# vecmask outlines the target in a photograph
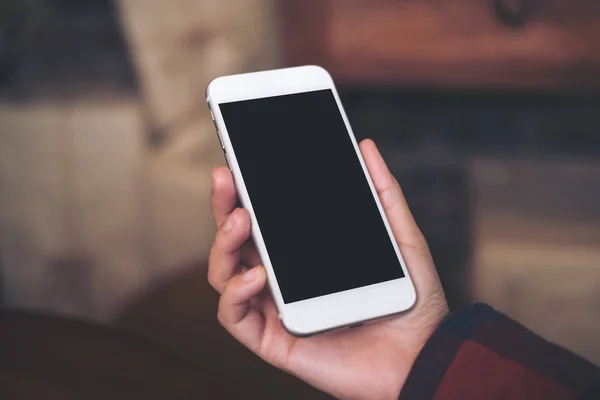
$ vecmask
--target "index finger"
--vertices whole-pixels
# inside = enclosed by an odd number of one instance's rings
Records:
[[[211,203],[214,218],[217,226],[221,226],[232,212],[235,210],[237,203],[237,194],[232,175],[229,169],[225,167],[216,167],[212,173],[212,180]]]

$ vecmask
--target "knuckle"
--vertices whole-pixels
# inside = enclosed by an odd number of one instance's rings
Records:
[[[226,323],[223,314],[219,308],[219,310],[217,314],[217,319],[220,325],[224,327],[226,326]]]
[[[221,257],[225,251],[225,247],[220,238],[219,232],[216,237],[209,251],[209,266],[216,268],[218,261]]]
[[[426,238],[425,237],[421,229],[417,227],[417,233],[416,235],[418,238],[419,245],[425,252],[430,253],[430,248]]]
[[[207,278],[209,283],[215,290],[219,290],[219,286],[217,277],[215,272],[214,269],[209,268],[207,275]]]
[[[228,323],[224,309],[225,307],[223,303],[223,298],[222,296],[219,302],[217,313],[217,319],[219,323],[221,326],[225,327],[229,324]]]
[[[209,284],[214,288],[215,288],[215,283],[211,273],[210,274],[210,270],[209,273],[207,275],[207,279]]]

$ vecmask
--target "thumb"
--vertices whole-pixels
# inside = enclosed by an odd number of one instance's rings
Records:
[[[419,248],[427,248],[425,240],[415,221],[406,201],[399,184],[390,171],[375,144],[372,140],[366,139],[360,143],[361,152],[374,185],[394,235],[399,245],[407,245]]]

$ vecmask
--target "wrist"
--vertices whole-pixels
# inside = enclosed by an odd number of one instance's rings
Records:
[[[439,307],[435,307],[427,317],[423,316],[416,318],[420,321],[409,327],[404,326],[404,332],[397,337],[400,346],[399,357],[396,370],[397,377],[393,393],[389,398],[397,399],[402,390],[415,363],[421,352],[441,323],[449,313],[447,304],[443,303]]]

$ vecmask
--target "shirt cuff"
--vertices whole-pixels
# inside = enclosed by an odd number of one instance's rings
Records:
[[[600,372],[597,367],[580,357],[560,347],[550,343],[486,304],[477,303],[472,306],[453,313],[446,317],[425,345],[416,360],[400,395],[399,399],[422,400],[510,398],[515,399],[575,399],[582,395],[600,376]]]

